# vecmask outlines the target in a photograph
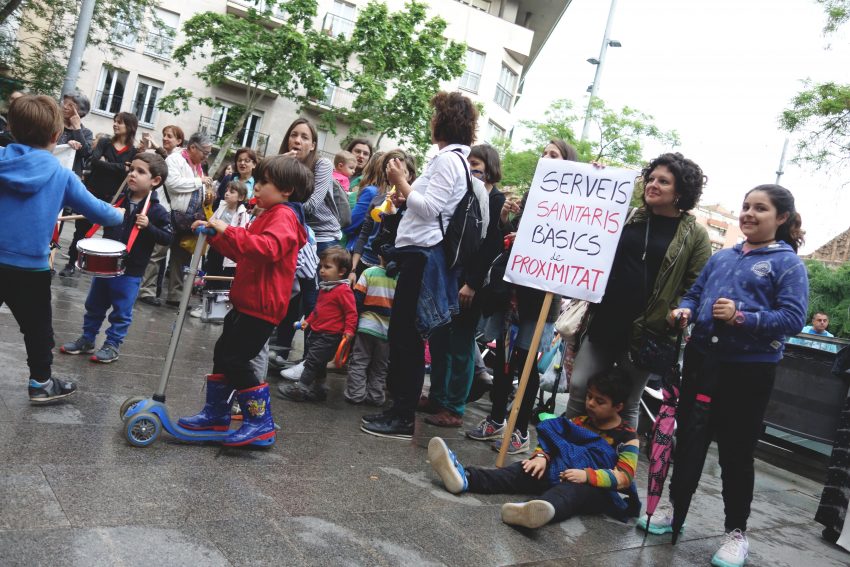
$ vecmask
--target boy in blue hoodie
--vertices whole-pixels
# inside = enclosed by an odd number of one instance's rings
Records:
[[[0,303],[8,306],[19,325],[24,336],[30,374],[29,397],[32,403],[41,404],[53,402],[73,394],[77,388],[75,383],[55,378],[51,375],[53,339],[49,261],[49,245],[59,212],[66,206],[78,211],[93,221],[106,226],[121,224],[124,210],[114,208],[91,195],[71,170],[63,168],[51,152],[63,130],[62,114],[56,101],[45,95],[23,95],[11,104],[8,116],[9,129],[17,142],[0,149]]]
[[[93,277],[86,303],[82,337],[59,347],[61,352],[67,354],[87,354],[95,351],[95,340],[108,310],[110,323],[103,346],[89,358],[92,362],[111,363],[118,359],[120,348],[132,322],[133,305],[138,294],[142,279],[155,245],[170,245],[172,238],[172,230],[169,212],[159,203],[155,190],[163,184],[168,174],[168,167],[162,157],[153,153],[141,153],[136,155],[131,164],[127,182],[128,188],[118,202],[126,207],[126,211],[122,225],[104,230],[104,238],[118,241],[127,245],[124,274],[113,278]],[[150,201],[147,211],[143,208],[149,197]]]

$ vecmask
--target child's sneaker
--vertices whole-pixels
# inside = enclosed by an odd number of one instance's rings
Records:
[[[30,381],[28,391],[30,402],[34,404],[45,404],[53,402],[74,394],[78,390],[75,382],[63,381],[53,377],[45,383],[40,383],[32,379]]]
[[[298,364],[289,368],[285,369],[280,372],[280,376],[284,379],[291,381],[299,381],[302,373],[304,369],[304,363],[303,361]]]
[[[288,400],[297,402],[310,401],[326,401],[327,395],[323,388],[319,386],[309,387],[304,385],[300,382],[285,384],[279,384],[278,389],[281,396]]]
[[[463,467],[457,459],[454,453],[450,450],[442,439],[438,437],[434,437],[429,441],[428,448],[428,458],[432,467],[443,483],[447,491],[453,494],[458,494],[467,490],[468,486],[468,481]]]
[[[748,541],[745,534],[738,529],[736,529],[726,534],[724,542],[718,551],[712,556],[711,565],[717,567],[741,567],[745,564],[748,554]]]
[[[89,341],[82,336],[74,341],[63,344],[60,348],[60,352],[73,355],[80,354],[88,354],[95,351],[95,346],[93,342]]]
[[[110,343],[104,343],[102,347],[93,355],[89,358],[93,362],[98,362],[107,364],[113,362],[119,358],[118,348]]]
[[[550,502],[542,500],[532,500],[524,503],[507,503],[501,506],[501,518],[504,523],[529,528],[538,528],[543,526],[550,522],[555,514],[555,508]]]
[[[511,436],[510,444],[507,450],[507,454],[512,455],[520,454],[529,451],[530,447],[529,440],[529,435],[522,436],[519,430],[515,430]],[[496,439],[491,446],[492,449],[498,452],[501,450],[502,439]]]
[[[465,433],[467,437],[474,440],[483,441],[498,439],[502,437],[504,433],[504,429],[506,425],[505,421],[500,422],[496,422],[487,417],[480,422],[474,429],[468,430]]]
[[[189,312],[189,316],[193,318],[201,318],[204,313],[204,309],[203,305],[199,305],[194,308]]]
[[[665,501],[662,501],[653,514],[647,528],[647,519],[646,514],[641,515],[636,524],[639,529],[643,530],[655,535],[662,535],[673,531],[672,525],[673,517],[673,513],[671,505]]]

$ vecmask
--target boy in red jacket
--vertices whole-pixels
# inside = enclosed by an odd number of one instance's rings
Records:
[[[347,278],[352,268],[351,255],[342,247],[329,247],[320,254],[319,275],[322,280],[319,284],[319,293],[315,307],[304,323],[305,332],[307,332],[303,371],[298,382],[278,385],[279,393],[286,399],[297,402],[306,401],[324,401],[328,396],[324,385],[326,376],[326,366],[333,358],[342,339],[351,340],[356,331],[358,320],[355,298]]]
[[[258,382],[250,363],[265,345],[277,323],[283,319],[287,310],[294,278],[298,250],[307,242],[301,203],[306,199],[313,184],[313,176],[309,169],[296,159],[279,155],[262,160],[254,171],[256,204],[265,211],[246,228],[232,226],[219,219],[195,222],[192,229],[205,225],[217,231],[209,240],[212,247],[224,256],[238,262],[230,296],[232,308],[225,318],[221,335],[215,346],[213,374],[207,376],[206,404],[199,414],[179,419],[178,424],[186,429],[225,431],[229,430],[232,399],[234,389],[244,417],[242,426],[228,435],[222,444],[228,446],[256,445],[267,446],[275,442],[275,428],[270,409],[269,385]]]

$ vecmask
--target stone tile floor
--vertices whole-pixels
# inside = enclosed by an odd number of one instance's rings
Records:
[[[458,430],[441,430],[419,422],[413,441],[383,440],[359,432],[359,415],[365,411],[342,402],[343,374],[330,374],[331,397],[323,404],[296,404],[275,398],[272,411],[282,429],[272,450],[239,450],[184,444],[165,435],[149,448],[131,448],[122,436],[118,408],[125,397],[151,394],[157,384],[176,310],[139,304],[119,362],[96,366],[84,357],[55,354],[55,373],[79,380],[80,391],[69,404],[33,408],[27,401],[25,353],[17,325],[5,306],[0,312],[0,438],[0,565],[470,565],[706,565],[722,538],[722,504],[716,453],[711,453],[681,541],[674,548],[667,537],[644,537],[634,526],[601,517],[576,518],[532,532],[502,525],[498,506],[515,498],[504,495],[450,495],[441,489],[426,462],[426,444],[432,435],[443,435],[465,464],[492,465],[496,455],[487,445],[466,440]],[[821,487],[815,482],[757,461],[757,483],[750,533],[750,566],[837,566],[850,564],[850,555],[820,539],[820,526],[812,521]],[[212,346],[221,328],[188,318],[168,392],[168,404],[173,416],[195,411],[200,403],[202,376],[211,369]],[[58,345],[79,336],[88,276],[53,279],[54,326]],[[490,409],[485,399],[470,406],[465,422],[471,426]],[[644,494],[646,462],[642,460],[638,478]]]

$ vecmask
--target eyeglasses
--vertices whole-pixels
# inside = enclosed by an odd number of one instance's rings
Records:
[[[236,161],[237,164],[253,164],[253,160],[247,159],[241,159]]]
[[[207,149],[199,146],[194,146],[198,152],[199,151],[205,158],[211,154],[211,148]]]

